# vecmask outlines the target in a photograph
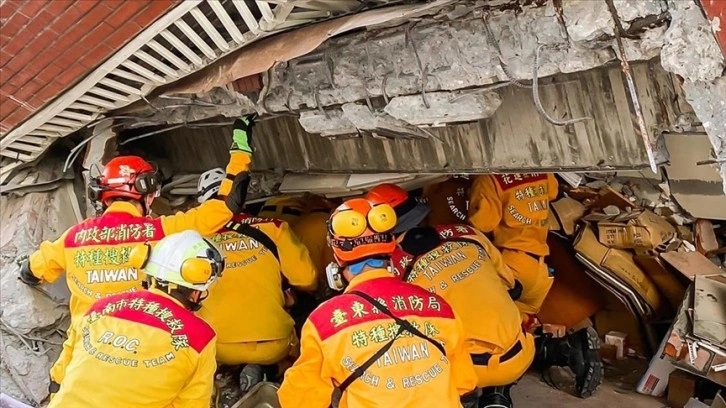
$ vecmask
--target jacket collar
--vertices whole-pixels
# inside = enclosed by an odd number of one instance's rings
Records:
[[[165,298],[173,302],[179,306],[186,309],[182,303],[177,299],[172,296],[166,292],[160,290],[155,288],[150,288],[149,291],[150,292],[154,294]]]
[[[365,282],[376,279],[383,278],[391,278],[395,276],[386,269],[380,268],[382,269],[376,269],[364,272],[354,277],[346,288],[344,294],[352,290],[357,286]]]
[[[104,212],[104,214],[111,213],[125,213],[130,214],[137,217],[141,217],[142,215],[134,205],[128,202],[122,201],[116,201],[111,203],[108,207]]]

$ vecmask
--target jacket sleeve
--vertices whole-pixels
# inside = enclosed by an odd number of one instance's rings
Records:
[[[303,245],[286,222],[282,222],[278,230],[278,238],[277,242],[281,266],[281,271],[291,285],[302,290],[309,291],[314,291],[317,286],[317,272],[307,247]]]
[[[201,234],[206,236],[214,234],[228,222],[234,215],[227,206],[225,202],[219,199],[212,199],[203,203],[198,207],[185,212],[178,212],[176,215],[161,217],[162,227],[165,234],[171,234],[190,229],[195,230]],[[233,177],[240,173],[249,169],[249,165],[251,161],[250,155],[242,152],[236,152],[231,154],[230,162],[227,167],[228,177]],[[232,180],[226,179],[222,181],[219,193],[220,196],[226,196],[230,191],[232,184]]]
[[[196,408],[207,407],[210,405],[214,388],[214,376],[217,368],[216,359],[216,337],[203,349],[199,356],[197,368],[185,385],[171,404],[172,408]]]
[[[496,271],[500,278],[504,282],[508,289],[514,288],[515,284],[515,279],[513,271],[509,268],[503,260],[500,250],[483,234],[479,231],[477,231],[477,240],[484,248],[489,256],[492,263]]]
[[[493,177],[489,175],[482,175],[475,177],[471,190],[468,219],[470,224],[483,232],[488,233],[494,230],[501,221],[503,215],[502,203],[494,181]]]
[[[71,325],[67,332],[67,339],[63,342],[61,353],[58,359],[51,368],[50,373],[50,380],[58,385],[62,384],[63,379],[64,379],[67,367],[71,361],[73,354],[73,348],[76,343],[77,345],[77,331],[75,325]],[[84,319],[78,319],[77,322],[83,322]]]
[[[559,184],[556,178],[553,174],[548,174],[547,185],[548,183],[548,197],[550,201],[554,201],[557,197],[559,193]]]
[[[331,398],[334,387],[331,379],[324,369],[324,358],[320,338],[313,324],[308,320],[303,326],[301,334],[301,354],[293,366],[287,370],[281,386],[277,393],[281,406],[285,408],[328,408],[331,403]]]
[[[459,395],[463,395],[474,390],[477,386],[478,380],[470,355],[467,349],[465,341],[463,324],[457,315],[455,315],[456,327],[458,332],[457,339],[453,352],[449,358],[451,363],[452,377],[459,393]]]
[[[29,260],[30,269],[33,275],[42,281],[53,282],[59,278],[66,268],[65,249],[65,241],[68,231],[65,231],[56,241],[45,241],[41,243],[37,251],[30,255]]]

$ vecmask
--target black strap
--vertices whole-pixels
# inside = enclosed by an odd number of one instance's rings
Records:
[[[500,357],[499,362],[502,363],[514,358],[517,354],[523,350],[523,347],[521,341],[517,341],[509,350]],[[490,353],[482,353],[480,354],[471,354],[472,361],[474,365],[483,366],[487,366],[490,360],[494,356]]]
[[[258,229],[253,227],[248,224],[233,221],[229,221],[225,227],[228,229],[251,238],[257,241],[272,253],[279,263],[280,261],[277,246],[271,238],[263,232]]]
[[[348,294],[356,295],[364,299],[381,312],[394,320],[399,326],[395,336],[379,350],[361,365],[352,372],[339,386],[334,389],[331,399],[331,407],[337,408],[343,393],[353,382],[362,376],[369,367],[389,350],[393,343],[404,330],[431,343],[446,357],[446,353],[442,344],[428,336],[422,333],[409,322],[396,316],[385,306],[369,295],[359,291],[349,291]]]

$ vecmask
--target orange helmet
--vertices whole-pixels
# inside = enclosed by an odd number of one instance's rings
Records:
[[[428,207],[411,196],[403,189],[396,185],[387,183],[376,186],[367,193],[366,199],[374,203],[384,203],[388,204],[394,208],[398,220],[393,233],[399,234],[416,227],[424,220],[430,211]]]
[[[378,256],[383,257],[389,257],[395,249],[396,244],[392,231],[396,224],[396,215],[394,209],[386,203],[374,203],[366,199],[359,198],[346,201],[335,210],[328,221],[328,244],[332,248],[336,261],[341,267],[357,261]]]
[[[101,177],[89,185],[89,197],[96,200],[100,199],[103,202],[116,197],[129,198],[136,200],[140,200],[146,195],[158,192],[159,186],[154,167],[139,156],[119,156],[108,162],[104,167]]]

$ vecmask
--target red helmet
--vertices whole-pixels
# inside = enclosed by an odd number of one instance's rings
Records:
[[[146,161],[140,157],[136,156],[120,156],[111,160],[104,166],[103,173],[98,181],[98,186],[100,190],[100,199],[103,203],[110,199],[118,197],[140,200],[146,195],[157,192],[159,188],[158,181],[156,177],[155,169]]]
[[[376,186],[366,194],[366,198],[375,204],[384,203],[388,204],[394,208],[398,222],[394,230],[394,234],[399,234],[413,228],[417,227],[426,217],[430,210],[425,204],[419,202],[402,188],[396,185],[387,183]]]
[[[332,249],[337,263],[342,266],[347,265],[356,261],[378,256],[387,257],[391,255],[395,249],[396,245],[392,230],[396,224],[396,216],[392,207],[385,203],[376,204],[364,199],[358,198],[346,201],[335,210],[328,222],[328,244]]]

